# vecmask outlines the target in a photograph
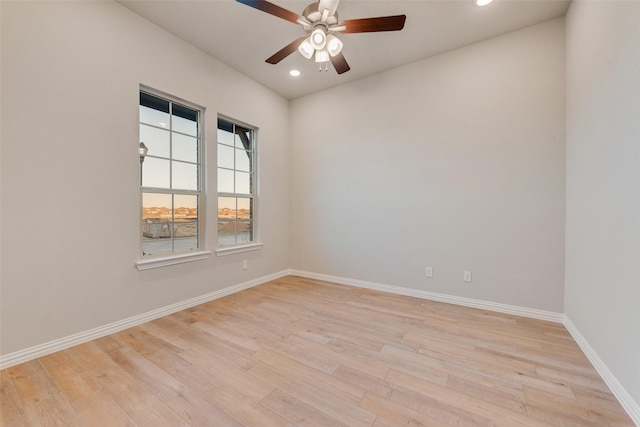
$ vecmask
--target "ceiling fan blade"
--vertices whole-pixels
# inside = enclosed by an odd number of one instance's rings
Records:
[[[330,57],[331,62],[338,74],[342,74],[350,70],[350,67],[347,62],[343,54],[339,52],[336,56]]]
[[[262,11],[272,15],[296,24],[298,23],[298,19],[305,19],[297,14],[293,12],[276,5],[265,0],[235,0],[238,2]]]
[[[393,16],[357,19],[343,21],[338,24],[346,26],[346,29],[340,32],[345,34],[352,33],[374,32],[391,31],[397,31],[403,29],[406,19],[406,15],[397,15]]]
[[[297,50],[300,45],[306,38],[306,35],[295,40],[267,59],[266,58],[266,62],[274,65],[278,63],[291,54]]]

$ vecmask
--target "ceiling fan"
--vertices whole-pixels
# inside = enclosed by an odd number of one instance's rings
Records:
[[[320,63],[320,67],[330,61],[339,75],[351,69],[342,53],[343,42],[333,33],[343,33],[343,34],[402,30],[406,19],[406,15],[399,15],[339,21],[337,11],[339,0],[320,0],[307,6],[300,15],[264,0],[235,0],[241,3],[301,26],[307,35],[295,40],[267,59],[267,63],[276,64],[297,50],[307,59],[314,57],[315,62]]]

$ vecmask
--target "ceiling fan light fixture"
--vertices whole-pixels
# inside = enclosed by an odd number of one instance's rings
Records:
[[[305,8],[301,15],[279,6],[267,0],[235,0],[240,3],[295,24],[300,25],[306,34],[297,38],[264,61],[270,64],[277,64],[297,50],[308,60],[315,56],[314,60],[327,71],[329,61],[338,74],[343,74],[351,69],[342,53],[343,45],[342,41],[335,37],[333,33],[343,33],[347,34],[398,31],[403,29],[406,19],[406,15],[397,15],[355,19],[340,21],[338,17],[337,8],[340,0],[315,0]],[[472,0],[476,2],[485,1],[489,2],[492,0]]]
[[[486,6],[494,1],[492,0],[474,0],[474,3],[478,6]]]
[[[310,36],[310,42],[312,47],[317,50],[321,50],[325,47],[327,40],[327,36],[322,28],[317,28],[313,30]]]
[[[307,38],[299,45],[298,50],[306,59],[310,59],[313,55],[315,51],[310,41],[310,38]]]
[[[343,42],[335,36],[331,34],[327,36],[327,41],[326,45],[328,53],[333,57],[339,54],[342,50],[343,46]]]
[[[329,61],[330,57],[329,58],[329,53],[326,49],[322,49],[320,50],[316,50],[315,57],[315,62],[317,63],[321,63]]]

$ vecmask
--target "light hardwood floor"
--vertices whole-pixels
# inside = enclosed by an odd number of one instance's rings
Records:
[[[563,325],[295,277],[286,277],[148,323],[1,371],[1,425],[6,426],[101,426],[573,426],[634,426]]]

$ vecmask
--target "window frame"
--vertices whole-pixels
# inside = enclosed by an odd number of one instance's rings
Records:
[[[169,152],[168,157],[154,155],[146,152],[144,156],[140,155],[139,181],[139,259],[136,263],[136,267],[141,270],[203,259],[208,258],[211,252],[206,250],[206,157],[205,124],[206,108],[181,98],[141,85],[138,90],[138,132],[145,126],[167,130],[169,134]],[[172,210],[170,224],[171,251],[145,255],[143,228],[144,206],[143,199],[145,194],[166,194],[171,196],[172,202]],[[197,182],[197,190],[189,189],[173,188],[170,183],[168,187],[152,187],[143,185],[143,161],[148,158],[157,158],[169,161],[169,180],[171,184],[174,163],[179,162],[196,166]],[[182,195],[197,197],[197,247],[186,250],[176,250],[174,230],[176,226],[175,207],[173,203],[174,197]],[[172,152],[172,141],[175,136],[185,136],[194,137],[174,128],[172,121],[174,114],[174,105],[197,111],[196,153],[197,153],[195,162],[181,159]],[[143,123],[139,108],[143,105],[140,100],[143,93],[160,99],[169,103],[169,113],[170,123],[168,127],[157,126],[147,123]],[[144,142],[139,134],[139,142]]]
[[[220,245],[220,233],[218,227],[216,227],[216,255],[220,256],[233,254],[261,249],[263,245],[260,240],[259,211],[259,192],[260,184],[259,161],[259,128],[228,116],[218,114],[216,127],[216,219],[219,223],[219,201],[221,197],[240,198],[249,198],[251,201],[251,215],[250,219],[252,228],[250,232],[252,240],[248,242],[243,242],[226,245]],[[219,191],[219,168],[235,172],[242,171],[237,169],[235,162],[233,169],[226,167],[220,166],[219,146],[231,147],[235,150],[238,149],[235,144],[231,145],[222,143],[218,138],[219,124],[221,120],[232,125],[234,130],[232,132],[235,141],[235,127],[237,126],[251,131],[252,139],[251,137],[250,193],[225,192]],[[236,224],[240,219],[236,216]],[[235,235],[238,235],[237,229]]]

